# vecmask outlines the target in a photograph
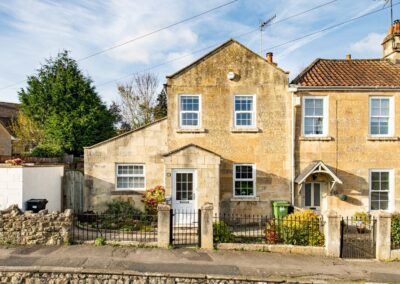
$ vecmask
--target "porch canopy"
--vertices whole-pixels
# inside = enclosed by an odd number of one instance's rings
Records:
[[[301,192],[302,187],[305,182],[310,175],[320,174],[324,174],[329,176],[331,180],[330,183],[330,192],[331,194],[336,184],[341,184],[343,183],[337,176],[334,172],[331,167],[327,166],[323,161],[319,160],[311,162],[300,174],[299,174],[295,180],[296,183],[299,184],[299,192]]]

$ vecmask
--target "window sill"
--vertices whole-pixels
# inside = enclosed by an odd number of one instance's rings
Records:
[[[333,137],[329,136],[300,136],[299,139],[301,141],[332,141],[333,139]]]
[[[180,133],[206,133],[207,131],[207,130],[203,128],[195,129],[185,129],[181,128],[183,129],[179,129],[175,132]]]
[[[256,202],[260,200],[260,198],[258,197],[234,197],[229,200],[232,202]]]
[[[259,128],[231,128],[231,132],[234,133],[256,133],[261,132]]]
[[[115,190],[111,191],[111,195],[143,195],[144,189],[133,189],[129,190]]]
[[[367,140],[370,141],[399,141],[399,137],[395,137],[391,136],[390,137],[378,136],[374,137],[376,136],[367,136]]]

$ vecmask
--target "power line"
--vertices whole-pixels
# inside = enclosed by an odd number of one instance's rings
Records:
[[[98,84],[97,87],[100,87],[129,77],[135,74],[138,74],[150,71],[151,70],[168,64],[185,58],[189,56],[209,49],[215,47],[219,45],[218,43],[193,51],[191,54],[183,55],[161,63],[144,69],[140,71],[134,72],[127,75]],[[303,11],[296,14],[291,15],[287,17],[271,23],[267,26],[277,25],[276,24],[284,22],[288,20],[308,13],[314,10],[324,7],[340,0],[332,0],[321,4],[308,9]],[[260,30],[256,28],[240,34],[231,37],[237,38],[242,37]]]

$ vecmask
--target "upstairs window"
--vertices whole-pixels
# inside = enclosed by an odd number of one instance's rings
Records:
[[[393,136],[393,99],[390,97],[371,97],[370,100],[370,135],[375,136]]]
[[[255,182],[256,178],[255,169],[255,165],[251,164],[235,164],[234,167],[234,196],[239,197],[254,197],[255,195]]]
[[[328,126],[328,120],[327,116],[328,112],[327,107],[327,97],[303,97],[303,134],[306,136],[326,136],[328,132],[327,130]]]
[[[116,175],[117,183],[116,181],[117,187],[116,185],[117,190],[145,190],[145,168],[143,164],[117,164],[116,169]]]
[[[255,96],[253,95],[239,95],[234,97],[234,126],[237,128],[255,127]]]
[[[198,95],[182,95],[179,97],[180,115],[180,127],[183,128],[199,128],[200,126],[200,96]]]

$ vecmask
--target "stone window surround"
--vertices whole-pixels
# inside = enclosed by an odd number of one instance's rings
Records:
[[[369,184],[369,194],[368,207],[370,212],[382,211],[386,211],[390,212],[393,211],[394,205],[394,195],[395,189],[394,178],[395,174],[394,169],[386,168],[372,168],[374,169],[369,169],[369,176],[368,180]],[[374,172],[388,172],[389,174],[389,183],[388,204],[388,209],[386,210],[372,210],[371,207],[371,198],[372,178],[372,173]]]
[[[394,122],[395,111],[394,98],[393,96],[370,96],[369,99],[369,105],[368,109],[369,109],[368,130],[368,140],[372,140],[375,138],[396,138],[394,135],[394,131],[395,127]],[[388,130],[388,134],[371,134],[371,124],[372,110],[371,112],[372,102],[371,104],[372,99],[389,99],[389,113]]]
[[[235,94],[233,97],[233,127],[230,132],[258,132],[259,130],[256,125],[257,125],[256,118],[257,108],[256,95],[254,94]],[[252,111],[239,111],[242,112],[251,112],[252,116],[252,124],[247,126],[243,125],[236,125],[236,116],[237,112],[235,108],[235,101],[236,97],[252,97],[252,101],[253,109]]]
[[[115,166],[115,192],[121,193],[125,192],[140,191],[145,191],[146,189],[146,167],[144,163],[116,163]],[[119,175],[118,174],[118,166],[142,166],[143,168],[143,175],[141,175],[133,174],[128,176],[137,177],[143,177],[144,179],[144,187],[142,188],[118,188],[118,184],[117,180]],[[126,174],[125,177],[127,176]]]
[[[257,178],[256,173],[256,164],[254,163],[237,163],[233,164],[233,174],[232,178],[233,186],[233,197],[230,201],[253,201],[257,199],[258,199],[256,195],[256,182]],[[252,170],[253,178],[252,176],[253,186],[253,194],[251,195],[236,195],[235,191],[236,173],[236,166],[252,166]]]
[[[178,134],[181,130],[183,134],[184,133],[188,131],[192,131],[192,133],[195,132],[205,132],[205,130],[201,128],[202,126],[202,101],[201,94],[183,94],[183,93],[178,95],[178,123],[179,125]],[[192,111],[198,113],[198,124],[195,126],[183,126],[182,123],[181,99],[181,98],[183,96],[187,96],[198,97],[199,101],[199,110],[197,111]]]
[[[302,137],[311,138],[329,138],[329,97],[326,95],[323,95],[319,96],[303,96],[302,99],[302,107],[301,105],[302,113],[302,127],[301,134],[302,132]],[[308,99],[323,99],[323,129],[322,134],[305,134],[305,100],[307,100]]]

